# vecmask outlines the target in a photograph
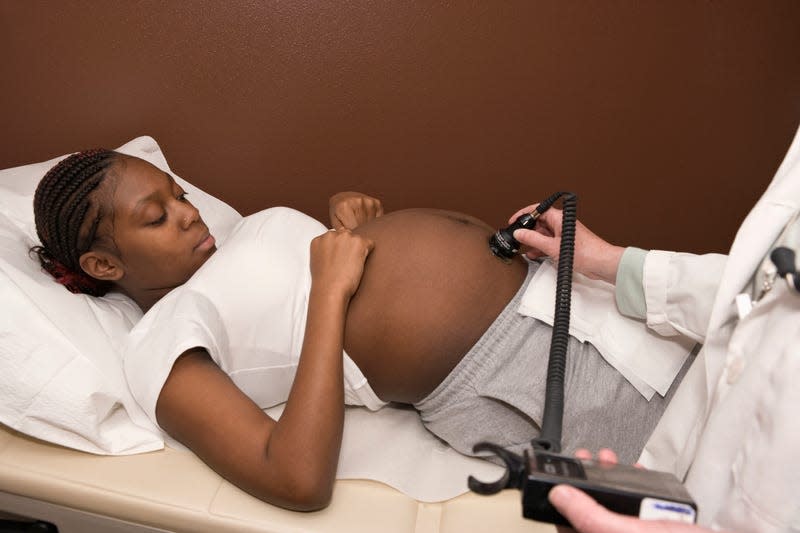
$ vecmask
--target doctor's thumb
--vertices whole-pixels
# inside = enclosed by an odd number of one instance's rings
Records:
[[[577,533],[617,533],[640,530],[626,517],[613,513],[599,504],[584,492],[567,485],[556,485],[548,495],[549,501],[570,523]]]

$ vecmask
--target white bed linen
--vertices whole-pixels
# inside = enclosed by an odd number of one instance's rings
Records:
[[[573,273],[570,326],[569,334],[584,342],[589,342],[599,351],[606,361],[615,368],[648,400],[657,392],[664,397],[695,345],[695,341],[683,336],[663,337],[650,330],[644,322],[624,316],[617,309],[613,284],[590,279],[579,273]],[[537,270],[524,295],[519,308],[519,313],[553,324],[555,294],[557,270],[551,261],[545,260]]]

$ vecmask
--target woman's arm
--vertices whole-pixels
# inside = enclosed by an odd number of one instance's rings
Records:
[[[333,196],[329,199],[329,214],[332,228],[337,229],[354,229],[358,226],[371,219],[381,216],[384,211],[380,200],[362,193],[347,191],[338,193]]]
[[[315,510],[328,505],[335,476],[342,431],[344,411],[342,354],[345,318],[349,301],[359,284],[365,260],[373,245],[370,241],[346,231],[328,232],[313,241],[311,247],[312,282],[305,335],[297,371],[284,412],[278,421],[271,419],[222,372],[203,349],[189,350],[177,360],[160,394],[156,408],[158,422],[164,430],[191,449],[207,464],[226,479],[262,500],[294,510]]]

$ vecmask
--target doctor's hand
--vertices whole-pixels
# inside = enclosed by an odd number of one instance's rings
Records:
[[[590,278],[615,283],[617,269],[625,248],[610,244],[592,232],[579,221],[576,221],[575,250],[573,261],[573,270]],[[562,231],[562,210],[550,208],[538,218],[534,230],[519,229],[514,232],[514,238],[524,245],[523,254],[532,260],[546,255],[557,262],[559,255]],[[509,220],[509,225],[523,214],[532,212],[539,204],[534,204],[517,211]]]
[[[572,527],[557,527],[559,533],[565,533],[573,531],[580,533],[705,533],[711,531],[702,527],[691,524],[686,524],[673,521],[646,521],[630,516],[617,514],[605,508],[584,492],[568,485],[556,485],[548,495],[549,502],[571,523]],[[598,462],[617,463],[617,457],[615,453],[608,449],[603,449],[598,452],[597,458]],[[574,454],[581,459],[592,459],[591,453],[586,450],[579,450]]]
[[[555,508],[571,523],[574,530],[580,533],[704,533],[712,531],[694,524],[687,524],[671,521],[647,521],[611,512],[579,489],[566,485],[558,485],[550,491],[548,498]],[[559,527],[559,532],[567,532],[571,529]]]
[[[382,202],[378,199],[358,192],[347,191],[336,194],[329,199],[329,213],[332,229],[353,229],[367,221],[382,215],[383,211]]]

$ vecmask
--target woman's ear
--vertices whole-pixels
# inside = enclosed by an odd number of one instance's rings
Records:
[[[106,252],[100,251],[89,251],[80,256],[79,262],[80,266],[88,275],[99,280],[108,281],[116,281],[123,277],[124,271],[122,266],[116,257]]]

